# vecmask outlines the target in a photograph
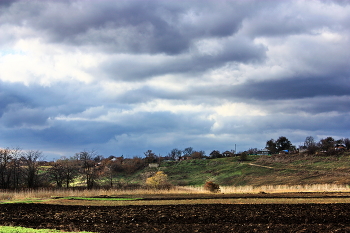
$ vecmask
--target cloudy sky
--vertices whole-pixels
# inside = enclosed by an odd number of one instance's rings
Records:
[[[156,154],[166,155],[173,148],[183,149],[189,147],[209,153],[214,149],[222,151],[234,149],[236,144],[238,152],[252,148],[264,148],[267,140],[285,135],[297,147],[309,135],[317,140],[331,135],[337,139],[350,136],[350,1],[330,1],[192,0],[188,1],[168,0],[108,0],[14,1],[2,0],[0,7],[0,147],[42,150],[47,159],[71,156],[78,151],[95,149],[101,155],[143,156],[143,152],[151,148]]]

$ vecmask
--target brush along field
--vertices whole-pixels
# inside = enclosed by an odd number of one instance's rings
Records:
[[[248,193],[207,193],[195,188],[190,188],[184,192],[184,190],[154,191],[149,190],[129,191],[102,190],[92,191],[70,191],[69,195],[62,195],[65,191],[50,193],[42,190],[19,194],[16,198],[7,192],[7,198],[13,200],[2,200],[3,204],[0,205],[0,225],[9,226],[18,226],[41,229],[54,229],[66,231],[113,232],[268,232],[350,232],[350,194],[346,187],[336,186],[328,186],[329,191],[310,191],[292,192],[296,187],[290,187],[290,192],[272,192],[272,187],[267,186]],[[28,203],[15,203],[18,201],[28,201]],[[270,192],[258,191],[270,189]],[[226,191],[231,190],[227,186]],[[299,191],[303,187],[298,187]],[[39,203],[29,203],[33,201]],[[61,194],[49,196],[53,194]]]

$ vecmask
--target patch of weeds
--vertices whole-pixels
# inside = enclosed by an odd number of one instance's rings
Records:
[[[4,226],[0,226],[0,233],[55,233],[62,232],[62,231],[51,229],[37,229],[21,227]],[[79,233],[92,233],[94,232],[90,232],[83,231]],[[65,232],[68,233],[70,232]]]

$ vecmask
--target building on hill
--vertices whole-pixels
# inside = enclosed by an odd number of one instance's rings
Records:
[[[271,155],[272,154],[271,151],[265,148],[261,150],[259,150],[257,151],[257,155]]]
[[[346,149],[346,147],[345,146],[341,144],[337,144],[335,147],[335,150],[338,151],[345,151]]]
[[[229,151],[226,151],[222,153],[223,157],[233,157],[235,154],[234,153]]]

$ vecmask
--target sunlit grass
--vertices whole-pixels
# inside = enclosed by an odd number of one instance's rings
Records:
[[[0,192],[0,200],[2,203],[6,202],[8,203],[16,201],[29,202],[34,202],[55,197],[77,197],[81,198],[84,197],[88,198],[93,197],[101,197],[106,196],[123,197],[127,198],[135,195],[139,196],[146,195],[189,194],[203,194],[210,193],[201,186],[177,186],[168,190],[146,189],[123,190],[115,189],[80,190],[76,189],[67,189],[53,190],[49,189],[27,190],[18,192],[12,191],[4,191]],[[220,186],[221,193],[230,194],[259,193],[263,192],[268,193],[281,193],[304,192],[350,192],[350,188],[348,185],[330,184],[312,184],[310,185],[277,185],[255,186]]]
[[[59,230],[47,229],[38,229],[28,228],[20,227],[4,226],[0,226],[0,233],[54,233],[63,232]],[[93,232],[89,232],[84,231],[82,232],[79,233],[91,233]],[[70,232],[65,232],[68,233]]]
[[[109,196],[123,196],[138,195],[165,194],[175,194],[192,193],[196,193],[200,192],[196,189],[191,187],[175,187],[168,190],[146,189],[121,190],[117,189],[96,189],[90,190],[86,189],[82,190],[78,189],[57,189],[59,190],[45,189],[28,190],[20,191],[12,191],[6,190],[0,192],[0,201],[5,202],[3,201],[11,202],[9,201],[20,200],[47,199],[55,197],[86,197]]]
[[[350,185],[328,184],[312,184],[308,185],[276,185],[254,186],[246,185],[248,186],[220,186],[221,193],[230,194],[255,193],[265,192],[268,193],[277,193],[312,192],[350,192]],[[191,186],[187,188],[193,192],[202,193],[208,192],[201,186],[199,187]]]

